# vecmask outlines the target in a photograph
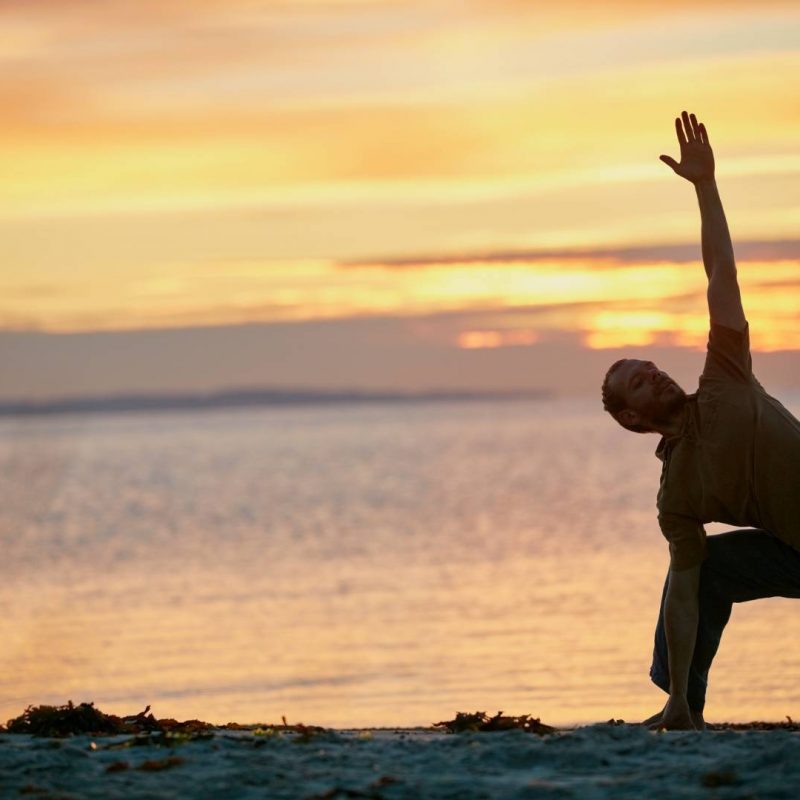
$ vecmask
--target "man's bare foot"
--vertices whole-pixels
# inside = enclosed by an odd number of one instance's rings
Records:
[[[696,730],[701,731],[705,730],[706,726],[702,712],[690,711],[691,718]],[[665,709],[662,708],[662,710],[638,724],[642,726],[649,726],[660,722]]]
[[[638,724],[644,726],[648,726],[659,722],[663,715],[666,706],[655,714]]]

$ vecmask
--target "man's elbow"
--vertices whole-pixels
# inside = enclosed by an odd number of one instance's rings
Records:
[[[707,295],[710,318],[716,324],[740,331],[745,329],[746,321],[742,305],[740,290],[734,272],[733,277],[726,278],[713,276],[708,285]]]

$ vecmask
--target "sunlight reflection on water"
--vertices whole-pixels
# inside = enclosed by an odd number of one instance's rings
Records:
[[[158,716],[198,717],[212,721],[293,721],[340,726],[429,724],[463,709],[535,714],[552,724],[649,715],[663,700],[646,676],[667,554],[654,515],[660,463],[652,456],[657,438],[627,435],[610,422],[593,401],[569,401],[359,406],[6,420],[0,423],[2,570],[0,636],[0,720],[18,714],[30,703],[92,700],[109,712],[134,713],[150,702]],[[799,653],[787,645],[800,634],[800,622],[793,601],[771,600],[737,607],[712,674],[708,717],[729,719],[774,718],[797,712]]]

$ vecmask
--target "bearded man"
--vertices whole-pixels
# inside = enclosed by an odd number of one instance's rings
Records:
[[[800,598],[800,422],[762,387],[752,373],[748,324],[743,311],[732,244],[715,179],[714,158],[705,126],[685,111],[675,122],[681,162],[664,155],[659,158],[695,187],[701,213],[703,261],[708,281],[710,329],[706,361],[697,392],[688,396],[675,381],[649,361],[623,359],[610,366],[602,387],[604,408],[627,430],[661,434],[656,454],[663,464],[657,504],[659,525],[669,544],[670,564],[662,598],[650,677],[669,697],[663,709],[644,723],[666,729],[704,729],[703,715],[709,670],[734,603],[775,596]],[[707,537],[703,525],[712,520],[744,529]]]

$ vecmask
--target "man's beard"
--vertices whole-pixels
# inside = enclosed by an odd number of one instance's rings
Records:
[[[676,384],[671,384],[676,391],[669,392],[666,398],[664,398],[660,408],[653,422],[659,425],[668,423],[672,421],[678,416],[685,406],[687,401],[687,394]]]

